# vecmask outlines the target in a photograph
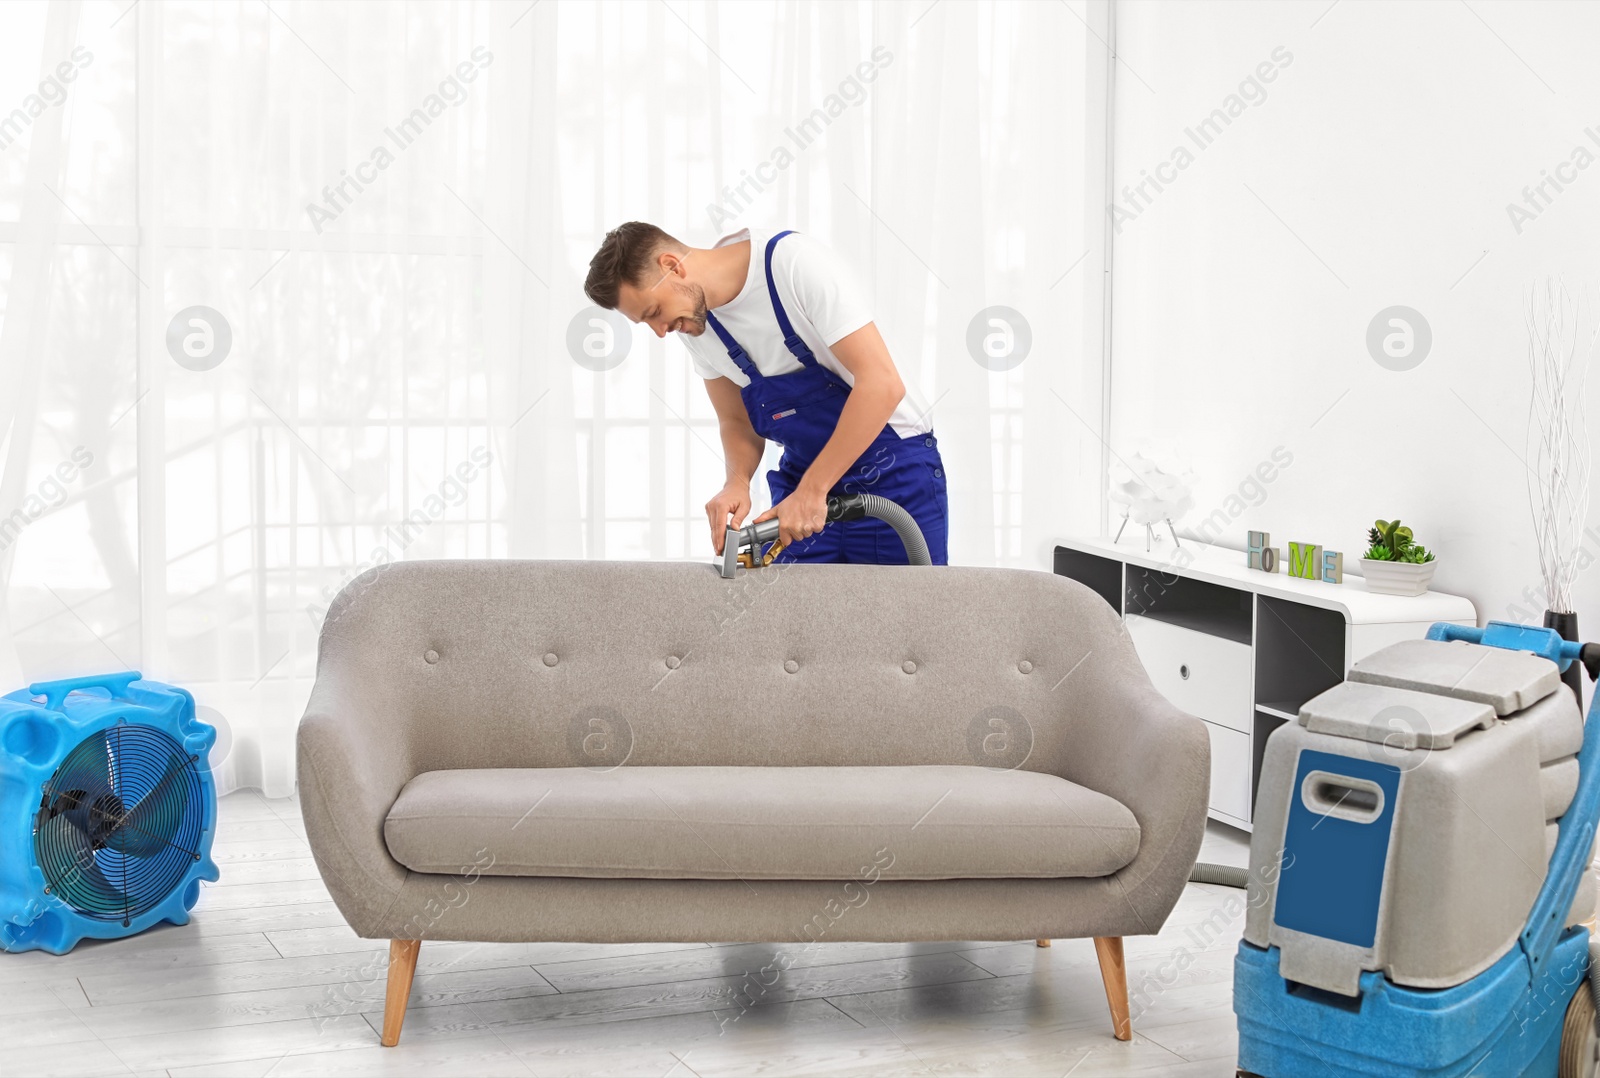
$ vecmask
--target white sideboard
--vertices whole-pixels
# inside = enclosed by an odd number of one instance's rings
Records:
[[[1211,817],[1249,831],[1265,739],[1285,721],[1294,720],[1303,702],[1342,681],[1351,663],[1397,640],[1422,637],[1433,623],[1442,621],[1476,625],[1476,610],[1467,598],[1434,592],[1412,597],[1371,593],[1362,578],[1348,575],[1339,585],[1248,569],[1243,552],[1185,542],[1180,549],[1167,542],[1145,553],[1142,535],[1120,545],[1104,538],[1062,538],[1055,546],[1053,572],[1078,580],[1097,592],[1122,616],[1153,683],[1177,707],[1204,720],[1211,739]]]

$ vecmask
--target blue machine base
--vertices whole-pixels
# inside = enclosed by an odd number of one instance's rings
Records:
[[[1459,986],[1436,991],[1395,986],[1379,973],[1369,971],[1361,976],[1361,996],[1354,1000],[1287,982],[1279,973],[1279,951],[1241,942],[1235,962],[1234,1007],[1239,1024],[1239,1069],[1271,1078],[1354,1075],[1498,1078],[1504,1076],[1555,1078],[1565,1009],[1588,971],[1588,931],[1572,927],[1562,935],[1536,981],[1522,949],[1515,946],[1489,969]]]

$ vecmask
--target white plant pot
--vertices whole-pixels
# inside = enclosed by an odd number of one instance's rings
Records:
[[[1369,591],[1377,593],[1411,596],[1421,595],[1428,590],[1437,564],[1437,559],[1422,563],[1408,563],[1362,558],[1363,573]]]

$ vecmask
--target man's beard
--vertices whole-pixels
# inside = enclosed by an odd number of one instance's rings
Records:
[[[676,331],[693,336],[700,336],[706,330],[708,313],[703,286],[673,282],[674,288],[682,295],[692,296],[696,304],[693,314],[680,319],[681,327]]]

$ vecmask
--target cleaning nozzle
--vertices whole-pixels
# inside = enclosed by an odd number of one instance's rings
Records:
[[[721,573],[724,578],[734,578],[738,566],[749,568],[769,564],[782,548],[776,541],[779,534],[779,522],[774,519],[738,529],[729,527],[725,533]],[[769,542],[775,546],[762,562],[762,548]]]
[[[730,527],[726,529],[720,573],[724,578],[733,579],[738,568],[758,568],[772,564],[784,547],[778,540],[780,524],[774,519],[737,529]],[[867,515],[864,508],[865,496],[858,494],[846,496],[830,496],[827,501],[827,522],[857,519]],[[773,544],[763,555],[762,550],[769,543]]]

